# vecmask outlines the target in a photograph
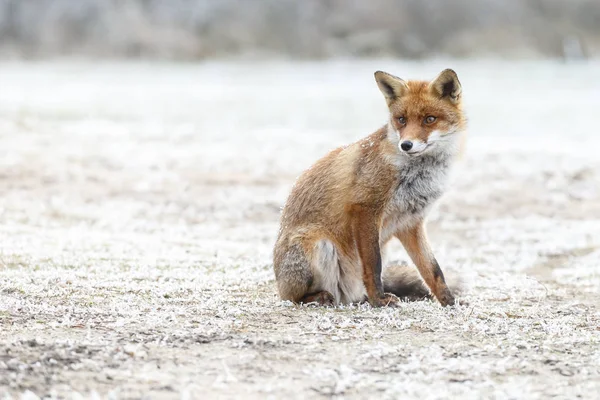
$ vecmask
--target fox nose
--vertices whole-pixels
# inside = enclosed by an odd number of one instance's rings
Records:
[[[401,143],[401,149],[404,151],[408,151],[413,147],[413,143],[410,141],[405,141]]]

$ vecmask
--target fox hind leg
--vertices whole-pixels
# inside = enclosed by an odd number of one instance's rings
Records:
[[[299,244],[293,244],[278,252],[276,250],[275,259],[275,274],[279,293],[282,300],[289,300],[299,304],[306,297],[313,282],[313,275],[310,263],[301,245]]]
[[[317,303],[321,305],[333,305],[337,303],[336,295],[340,296],[337,290],[339,282],[338,260],[333,244],[327,241],[318,241],[314,248],[312,254],[307,255],[302,246],[298,243],[288,246],[275,256],[275,272],[278,289],[280,296],[283,300],[289,300],[295,303]]]

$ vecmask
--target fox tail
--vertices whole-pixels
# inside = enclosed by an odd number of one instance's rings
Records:
[[[421,278],[419,273],[416,268],[410,266],[405,263],[394,262],[383,270],[382,279],[383,280],[384,292],[393,294],[406,301],[415,301],[429,299],[433,298],[428,288]],[[462,282],[456,281],[447,281],[450,290],[456,295],[462,291]]]

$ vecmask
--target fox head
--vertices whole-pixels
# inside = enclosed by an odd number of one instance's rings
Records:
[[[428,153],[435,150],[448,152],[457,149],[459,142],[457,135],[464,129],[465,121],[461,106],[461,85],[455,72],[451,69],[445,69],[432,81],[405,81],[393,75],[380,71],[375,72],[375,79],[388,104],[390,115],[390,121],[388,125],[391,134],[399,139],[398,145],[402,153],[413,156]]]

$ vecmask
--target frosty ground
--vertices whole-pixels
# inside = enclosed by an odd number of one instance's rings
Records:
[[[0,64],[0,396],[148,398],[367,398],[591,398],[600,391],[600,138],[596,119],[600,104],[600,65],[529,62],[446,62],[408,63],[389,61],[294,63],[121,64],[80,62]],[[462,81],[469,122],[468,150],[455,171],[451,189],[430,216],[429,229],[433,249],[449,280],[463,280],[462,306],[443,308],[434,302],[403,303],[398,309],[373,309],[365,305],[334,308],[299,307],[279,301],[273,281],[271,250],[277,232],[279,211],[297,175],[329,150],[369,134],[384,123],[387,109],[371,75],[379,68],[409,78],[431,78],[444,67],[454,67]],[[388,248],[388,260],[409,260],[397,243]]]

